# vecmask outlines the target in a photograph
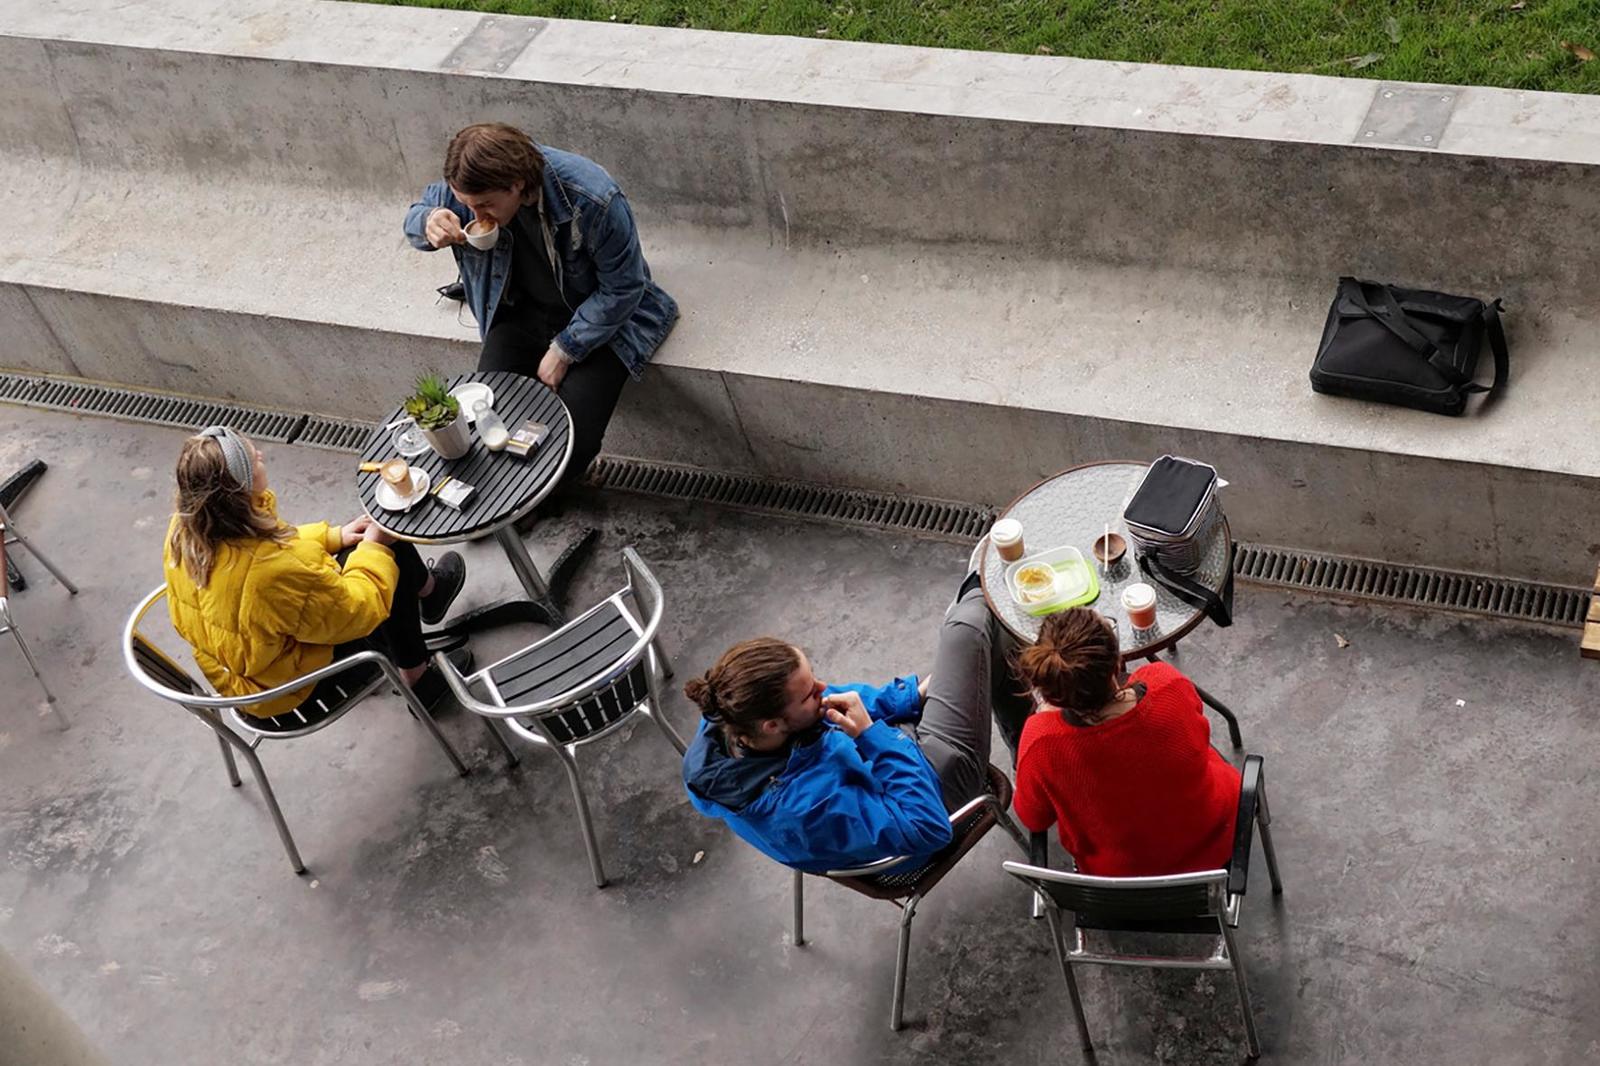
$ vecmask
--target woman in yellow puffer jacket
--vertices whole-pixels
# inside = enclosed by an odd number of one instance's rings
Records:
[[[165,547],[165,573],[172,624],[192,648],[205,677],[223,695],[247,696],[284,684],[359,650],[374,648],[386,652],[426,706],[438,701],[445,687],[430,665],[420,625],[440,621],[465,582],[465,566],[453,551],[429,568],[410,543],[397,542],[365,516],[338,527],[322,522],[292,528],[279,518],[261,452],[243,436],[226,427],[212,427],[185,441],[177,466],[177,500]],[[261,718],[286,713],[318,692],[311,688],[243,709]],[[470,652],[457,652],[462,670],[470,669]]]

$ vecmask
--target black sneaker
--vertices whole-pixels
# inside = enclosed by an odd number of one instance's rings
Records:
[[[465,562],[457,552],[446,552],[435,562],[429,562],[435,585],[433,592],[420,598],[420,610],[422,621],[429,625],[436,625],[443,621],[450,607],[464,586],[466,574]]]
[[[450,692],[446,682],[435,665],[430,661],[426,671],[413,687],[414,693],[430,713],[434,713]],[[447,654],[447,659],[463,677],[470,673],[474,663],[473,654],[469,648],[463,648]]]

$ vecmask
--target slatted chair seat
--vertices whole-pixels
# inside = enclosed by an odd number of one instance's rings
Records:
[[[902,1027],[910,931],[917,905],[996,825],[1001,826],[1027,855],[1027,840],[1006,812],[1012,801],[1012,783],[1000,769],[990,764],[986,771],[988,787],[985,795],[977,797],[950,815],[952,842],[923,863],[911,865],[894,856],[855,870],[832,871],[818,875],[870,898],[892,902],[902,909],[891,1010],[891,1029],[898,1031]],[[804,946],[804,875],[800,870],[793,871],[794,944]]]
[[[637,711],[652,719],[681,756],[686,745],[662,713],[661,681],[672,672],[657,635],[664,609],[660,585],[632,547],[622,552],[628,585],[550,635],[464,678],[442,653],[433,660],[463,707],[492,724],[504,721],[516,736],[558,756],[567,774],[595,885],[603,888],[607,882],[576,756],[579,748],[623,726]],[[515,766],[518,759],[508,751],[508,761]]]

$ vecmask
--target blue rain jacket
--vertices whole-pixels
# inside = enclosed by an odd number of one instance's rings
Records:
[[[705,721],[684,757],[683,774],[690,801],[701,813],[724,820],[737,835],[777,862],[812,873],[858,866],[897,854],[921,862],[951,842],[952,837],[939,780],[916,742],[895,725],[921,719],[916,676],[897,678],[886,686],[853,685],[828,687],[829,695],[852,690],[860,695],[874,723],[856,739],[826,721],[796,739],[786,752],[730,756],[721,730]]]

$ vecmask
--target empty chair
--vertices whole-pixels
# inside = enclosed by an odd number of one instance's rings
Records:
[[[652,719],[681,755],[686,745],[664,716],[659,685],[671,671],[657,635],[663,612],[662,589],[634,549],[625,547],[622,554],[628,585],[548,636],[464,678],[441,653],[434,660],[462,706],[492,722],[503,721],[517,736],[558,756],[568,776],[595,884],[603,888],[607,882],[577,761],[578,749],[618,729],[638,711]],[[507,751],[512,766],[518,760]]]
[[[1260,755],[1246,756],[1241,782],[1232,858],[1225,869],[1152,877],[1097,877],[1007,861],[1002,868],[1030,885],[1046,905],[1046,916],[1084,1049],[1093,1049],[1073,968],[1093,964],[1170,968],[1231,970],[1235,980],[1251,1058],[1261,1054],[1242,961],[1233,930],[1238,924],[1255,830],[1259,826],[1274,897],[1283,892],[1274,851]],[[1109,948],[1091,948],[1086,934],[1091,932],[1184,934],[1207,937],[1210,947],[1204,954],[1177,956],[1120,953]],[[1070,927],[1062,912],[1072,912]]]
[[[261,789],[295,873],[302,874],[306,870],[255,748],[265,739],[294,739],[319,731],[343,716],[367,695],[386,684],[403,695],[414,717],[425,726],[458,773],[465,776],[468,770],[412,689],[403,683],[397,667],[379,651],[369,650],[353,654],[284,684],[248,697],[217,697],[141,631],[140,624],[150,609],[167,598],[165,585],[146,596],[130,615],[124,631],[122,651],[128,671],[144,689],[184,708],[211,728],[217,737],[230,782],[237,788],[241,783],[234,756],[236,751],[246,759]],[[256,717],[241,709],[275,700],[330,678],[340,679],[331,685],[333,699],[319,698],[316,692],[295,708],[272,717]]]
[[[1027,854],[1028,846],[1022,832],[1006,813],[1013,795],[1009,780],[995,765],[987,766],[989,791],[968,802],[949,815],[953,841],[923,864],[908,865],[904,856],[889,857],[859,868],[831,871],[818,875],[870,898],[894,903],[901,911],[890,1020],[891,1029],[897,1031],[902,1027],[911,927],[918,904],[994,826],[1000,825]],[[793,870],[794,944],[804,946],[804,872]]]
[[[66,727],[67,721],[57,704],[55,696],[42,675],[30,648],[23,637],[12,609],[10,584],[5,548],[6,544],[16,544],[26,548],[72,596],[77,594],[78,588],[41,553],[16,526],[3,505],[0,505],[0,635],[9,633],[14,639],[62,727]]]

